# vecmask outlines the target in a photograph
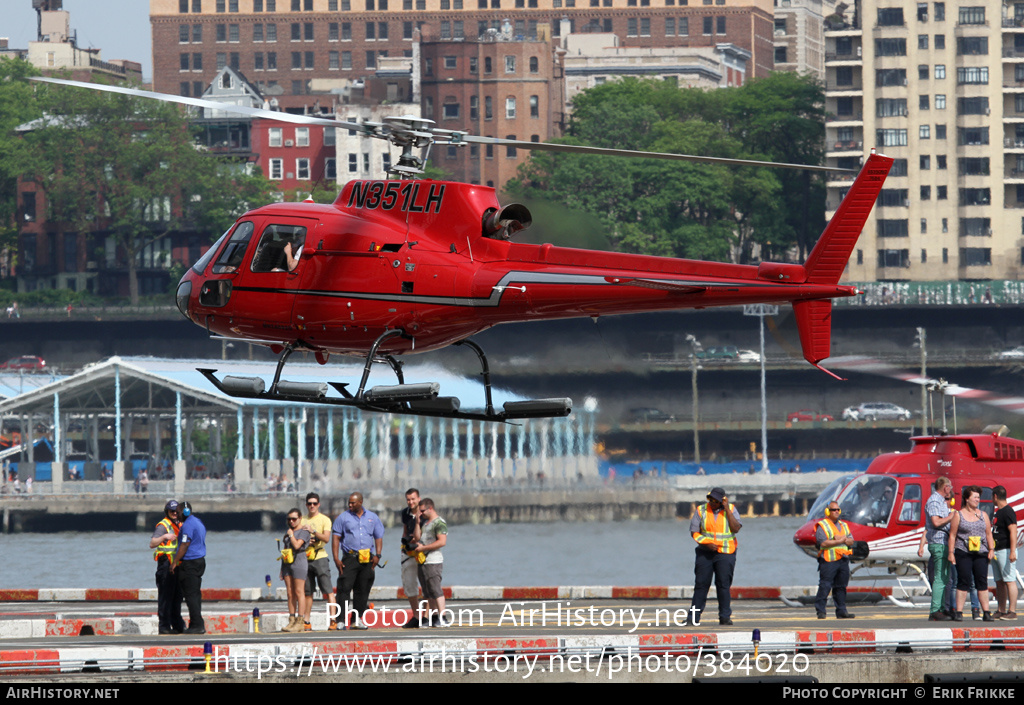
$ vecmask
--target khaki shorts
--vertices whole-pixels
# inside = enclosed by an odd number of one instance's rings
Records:
[[[424,564],[418,566],[418,573],[420,585],[422,589],[424,597],[435,599],[439,597],[443,597],[443,590],[441,586],[441,580],[443,567],[443,563],[437,563],[435,564]]]

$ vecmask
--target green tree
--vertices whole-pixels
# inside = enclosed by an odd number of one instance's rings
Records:
[[[0,251],[6,250],[10,258],[16,251],[18,224],[17,219],[18,199],[17,184],[21,152],[21,143],[14,129],[40,115],[32,88],[26,79],[37,72],[27,61],[0,56]]]
[[[139,303],[137,272],[143,250],[174,231],[191,230],[208,233],[211,241],[245,211],[269,201],[272,188],[259,173],[250,174],[244,165],[225,161],[198,151],[182,109],[162,102],[62,86],[38,86],[38,98],[45,117],[26,135],[21,167],[22,178],[35,180],[45,193],[53,218],[81,231],[104,229],[117,242],[127,268],[131,303]]]
[[[567,208],[589,213],[602,223],[616,249],[656,255],[749,261],[755,244],[768,249],[783,249],[797,242],[812,242],[823,221],[823,193],[820,181],[803,173],[769,168],[716,166],[703,164],[534,152],[505,190],[522,199],[546,199]],[[824,117],[822,89],[811,79],[785,74],[747,83],[744,87],[714,90],[682,89],[663,81],[629,79],[607,83],[576,96],[565,143],[614,148],[810,164],[821,164]]]

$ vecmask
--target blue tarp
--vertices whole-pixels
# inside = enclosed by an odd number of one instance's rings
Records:
[[[622,480],[631,479],[638,470],[647,475],[665,476],[670,475],[699,475],[698,470],[702,468],[705,475],[759,473],[762,466],[761,461],[740,461],[700,463],[652,460],[646,461],[613,463],[609,461],[600,461],[600,475],[607,477],[614,471],[614,478]],[[835,471],[851,474],[858,474],[864,472],[873,459],[820,458],[811,460],[768,460],[769,471],[773,474],[798,471],[802,474],[812,473],[821,468],[828,471]]]

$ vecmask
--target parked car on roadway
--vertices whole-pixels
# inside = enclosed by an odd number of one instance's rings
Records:
[[[719,346],[709,347],[696,353],[697,358],[703,360],[735,360],[738,356],[738,351],[736,347],[731,345]]]
[[[792,412],[787,417],[787,421],[791,423],[798,422],[827,422],[835,420],[831,415],[817,412],[812,410],[804,409]]]
[[[856,407],[849,407],[843,411],[843,419],[848,420],[863,420],[867,421],[882,420],[909,420],[913,414],[908,410],[895,404],[886,402],[863,403]]]
[[[1002,351],[994,354],[993,357],[1002,360],[1024,360],[1024,346],[1017,346],[1017,347]]]
[[[632,408],[629,413],[629,419],[631,423],[670,423],[676,420],[674,415],[668,414],[656,408]]]
[[[746,363],[761,363],[761,355],[755,351],[749,350],[738,350],[736,360],[737,362]]]
[[[4,370],[15,371],[20,370],[32,372],[41,371],[45,370],[46,364],[42,358],[37,356],[19,356],[11,359],[4,363],[0,364],[0,370]]]

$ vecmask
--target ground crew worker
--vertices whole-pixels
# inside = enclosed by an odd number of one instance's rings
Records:
[[[818,522],[816,529],[816,542],[819,549],[818,558],[819,584],[815,604],[817,619],[825,619],[827,600],[831,591],[838,619],[852,618],[856,616],[847,611],[846,598],[847,588],[850,578],[850,558],[854,541],[848,524],[839,519],[842,511],[837,502],[831,501],[828,507],[825,518]]]
[[[168,634],[183,633],[185,626],[181,612],[182,595],[177,578],[171,571],[171,565],[178,548],[178,537],[180,526],[177,520],[178,503],[174,500],[169,500],[165,505],[165,517],[158,523],[148,545],[154,550],[154,559],[157,563],[155,576],[158,593],[158,612],[159,634]]]
[[[707,503],[699,507],[691,519],[690,530],[693,539],[697,542],[695,562],[695,576],[694,591],[690,610],[695,624],[699,625],[701,614],[704,610],[713,575],[717,594],[720,625],[732,625],[731,614],[731,585],[735,569],[737,544],[735,535],[742,525],[734,505],[729,504],[724,489],[716,487],[707,496]]]

